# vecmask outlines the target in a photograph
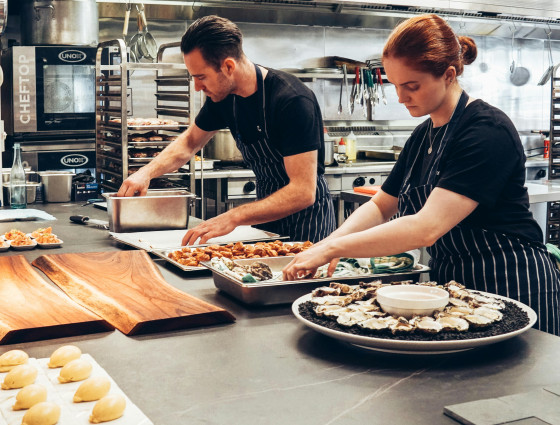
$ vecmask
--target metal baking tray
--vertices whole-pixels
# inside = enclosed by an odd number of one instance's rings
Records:
[[[172,130],[183,129],[188,127],[188,123],[177,123],[179,124],[171,125],[128,125],[128,129],[137,130]]]
[[[114,238],[120,241],[139,248],[141,249],[145,249],[151,253],[163,259],[184,271],[208,270],[208,267],[202,266],[192,267],[194,266],[186,266],[173,260],[167,256],[168,254],[183,247],[175,247],[163,248],[151,247],[145,244],[137,244],[135,245],[121,240],[117,238]],[[270,242],[276,240],[283,240],[288,239],[288,236],[281,236],[275,233],[265,231],[261,231],[265,233],[264,237],[245,238],[242,240],[232,240],[225,243],[210,243],[199,245],[192,245],[188,247],[192,248],[203,247],[213,245],[224,245],[228,243],[242,242],[246,245],[251,245],[252,242]],[[227,235],[225,235],[219,238],[227,238]],[[251,259],[255,260],[256,258]]]
[[[254,283],[245,283],[213,268],[209,261],[200,263],[212,271],[214,283],[217,288],[248,305],[258,306],[291,303],[301,296],[309,293],[316,287],[324,286],[333,281],[339,281],[350,284],[355,284],[362,281],[380,280],[385,283],[394,281],[409,280],[418,282],[421,274],[430,271],[429,267],[418,264],[413,269],[400,273],[393,273],[371,274],[356,276],[338,276],[325,278],[305,279],[294,281],[265,281]],[[239,265],[250,264],[256,261],[261,261],[267,264],[273,272],[280,272],[293,258],[289,256],[283,257],[255,258],[235,260]]]

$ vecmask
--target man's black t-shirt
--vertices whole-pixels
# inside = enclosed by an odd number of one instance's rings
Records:
[[[324,152],[323,123],[320,108],[314,93],[295,76],[281,71],[267,68],[268,72],[264,80],[265,100],[265,107],[264,114],[270,143],[283,157],[318,150],[317,167],[318,174],[324,174]],[[238,133],[243,143],[250,143],[258,140],[259,134],[257,130],[262,116],[260,91],[246,98],[230,94],[223,101],[215,103],[208,97],[195,120],[196,125],[203,130],[210,131],[227,128],[233,132]],[[235,96],[235,117],[233,111],[233,102]]]
[[[543,238],[542,232],[529,209],[529,199],[525,186],[525,156],[519,136],[511,120],[500,110],[480,100],[476,100],[467,106],[455,129],[453,136],[448,142],[439,166],[440,173],[434,185],[465,196],[479,203],[478,207],[467,217],[463,220],[462,224],[516,237],[525,241],[542,242]],[[432,167],[441,138],[436,142],[431,155],[426,154],[430,143],[426,135],[429,119],[415,129],[402,151],[394,168],[382,187],[383,191],[393,196],[398,197],[404,179],[419,152],[418,159],[412,170],[410,183],[413,187],[425,184],[427,174]]]

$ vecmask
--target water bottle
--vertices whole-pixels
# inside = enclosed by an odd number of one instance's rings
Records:
[[[10,206],[17,209],[26,208],[27,204],[27,200],[26,177],[21,158],[21,148],[19,143],[14,143],[14,159],[10,174]]]

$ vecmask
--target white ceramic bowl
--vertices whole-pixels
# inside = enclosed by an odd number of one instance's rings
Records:
[[[449,294],[446,290],[435,287],[420,285],[393,285],[381,287],[377,291],[377,300],[382,310],[392,315],[404,317],[408,319],[414,316],[432,315],[436,311],[441,311],[447,305],[449,298]]]

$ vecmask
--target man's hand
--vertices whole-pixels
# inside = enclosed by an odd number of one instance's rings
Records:
[[[182,245],[192,245],[200,238],[199,244],[205,244],[209,239],[227,234],[234,230],[238,226],[232,221],[231,214],[225,213],[205,221],[192,229],[190,229],[182,239]]]
[[[117,194],[118,197],[143,196],[147,193],[150,182],[150,178],[144,175],[144,173],[140,170],[133,174],[126,179],[121,186]]]

